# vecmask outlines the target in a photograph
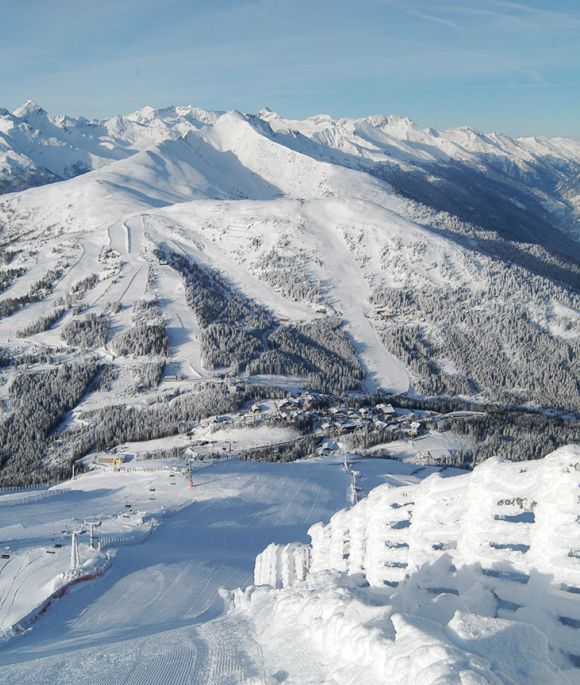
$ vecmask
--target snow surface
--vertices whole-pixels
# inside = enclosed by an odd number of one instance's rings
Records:
[[[308,321],[327,312],[340,315],[366,371],[365,388],[404,392],[411,386],[407,370],[381,343],[376,310],[370,298],[383,288],[468,289],[475,293],[486,285],[486,257],[474,253],[430,225],[430,211],[396,195],[388,184],[365,172],[365,160],[401,160],[467,159],[476,167],[481,155],[497,155],[521,167],[558,156],[559,164],[578,163],[580,149],[574,141],[534,139],[520,141],[461,129],[445,132],[417,128],[411,121],[390,116],[350,120],[319,116],[295,123],[266,110],[250,116],[235,112],[206,112],[192,107],[146,108],[127,116],[100,122],[51,116],[32,102],[13,113],[0,115],[0,142],[10,147],[10,154],[23,154],[24,147],[50,173],[71,179],[0,197],[0,217],[9,238],[18,235],[22,264],[28,270],[2,294],[2,299],[24,294],[51,267],[61,263],[66,272],[46,299],[23,308],[0,322],[0,340],[14,340],[15,332],[31,324],[64,296],[73,284],[89,273],[100,273],[102,282],[84,299],[89,312],[99,313],[112,301],[124,307],[114,318],[114,333],[130,326],[129,306],[146,292],[148,267],[154,267],[173,356],[167,375],[180,376],[186,384],[212,375],[204,367],[199,341],[199,329],[175,272],[154,258],[153,250],[162,242],[220,271],[245,294],[268,307],[282,321]],[[577,312],[554,301],[541,307],[530,300],[531,315],[557,335],[570,338],[578,336]],[[29,338],[35,343],[55,345],[71,315],[66,315],[49,330]],[[293,267],[286,290],[270,277],[281,254]],[[310,282],[316,301],[292,295],[293,282]],[[86,163],[85,174],[64,173],[78,162]],[[105,269],[104,250],[116,250],[116,263],[111,255]],[[58,253],[67,242],[70,255]]]
[[[282,542],[304,536],[308,526],[346,503],[348,478],[339,467],[321,463],[277,465],[230,461],[207,464],[194,472],[192,489],[178,471],[175,476],[161,463],[140,465],[140,470],[102,471],[82,476],[58,488],[54,496],[27,501],[28,493],[3,507],[5,496],[0,496],[0,537],[13,556],[0,564],[1,628],[7,630],[35,608],[41,599],[42,591],[69,563],[69,541],[60,532],[74,521],[99,515],[104,523],[97,533],[107,549],[118,548],[104,577],[78,586],[53,604],[30,630],[0,644],[2,683],[69,683],[120,682],[132,671],[130,682],[241,682],[233,677],[245,672],[244,659],[238,660],[230,649],[240,625],[224,639],[220,631],[210,639],[211,627],[197,628],[220,612],[222,603],[217,593],[219,586],[232,588],[250,581],[254,557],[272,538]],[[46,554],[55,539],[65,546],[54,555]],[[88,555],[87,536],[82,535],[81,559]],[[129,503],[133,512],[124,518]],[[159,522],[149,530],[149,520]],[[164,667],[170,675],[163,680]]]
[[[247,618],[223,615],[219,587],[233,589],[251,582],[255,556],[271,541],[284,544],[293,539],[306,540],[306,530],[316,520],[327,519],[350,499],[351,473],[345,472],[339,459],[318,459],[288,464],[269,464],[229,460],[194,463],[191,489],[179,469],[181,463],[161,460],[127,462],[117,471],[105,466],[53,488],[0,494],[0,551],[11,556],[0,561],[0,628],[6,636],[0,643],[1,683],[88,683],[113,682],[144,683],[229,683],[273,683]],[[54,599],[45,611],[40,611],[51,593],[69,583],[70,536],[64,531],[81,526],[84,520],[102,520],[96,534],[102,548],[100,552],[89,549],[87,532],[78,537],[83,574],[104,573],[101,577],[74,585],[60,599]],[[408,473],[413,466],[387,460],[358,459],[356,469],[383,483],[387,473]],[[250,430],[244,438],[238,429],[220,429],[211,435],[223,442],[234,439],[244,442],[255,439]]]

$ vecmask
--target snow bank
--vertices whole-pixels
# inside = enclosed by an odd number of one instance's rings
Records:
[[[457,610],[448,624],[416,614],[397,613],[393,604],[381,605],[377,593],[363,584],[360,577],[344,576],[334,571],[310,575],[302,584],[277,589],[267,586],[252,587],[245,592],[235,591],[233,598],[233,613],[241,612],[251,617],[268,666],[273,670],[281,667],[292,675],[292,663],[288,655],[288,645],[305,644],[316,651],[326,682],[402,685],[451,685],[508,684],[545,685],[570,682],[560,670],[551,662],[545,637],[532,626],[517,622],[471,614],[465,608]],[[290,678],[287,682],[301,682]]]
[[[580,664],[580,446],[567,446],[538,461],[513,463],[495,457],[465,475],[445,479],[435,474],[420,483],[403,487],[379,486],[353,508],[337,512],[327,524],[317,523],[309,530],[312,544],[271,545],[256,559],[254,587],[234,595],[233,607],[251,614],[267,650],[269,645],[279,652],[284,643],[273,644],[267,631],[301,630],[325,654],[338,682],[385,682],[385,674],[390,674],[388,682],[415,683],[533,683],[570,682],[564,673],[577,678]]]

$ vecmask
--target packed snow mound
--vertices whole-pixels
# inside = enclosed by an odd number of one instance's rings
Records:
[[[256,558],[254,586],[233,595],[232,610],[250,615],[266,654],[281,654],[291,665],[291,649],[283,646],[294,639],[312,645],[333,683],[516,683],[537,684],[577,682],[580,663],[577,632],[580,627],[580,445],[562,447],[541,460],[521,463],[492,458],[467,474],[447,479],[436,473],[420,483],[403,487],[379,486],[352,508],[337,512],[327,524],[317,523],[310,530],[311,544],[271,545]]]

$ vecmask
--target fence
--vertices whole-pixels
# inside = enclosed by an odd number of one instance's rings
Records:
[[[128,466],[121,465],[117,467],[113,467],[106,469],[109,471],[117,471],[125,473],[134,472],[156,472],[165,471],[169,473],[171,470],[168,466],[164,465],[152,465],[144,467]]]
[[[447,592],[465,597],[468,589],[479,586],[493,604],[498,616],[514,619],[520,609],[528,616],[542,616],[542,631],[546,633],[552,649],[580,666],[580,645],[577,638],[580,625],[580,482],[580,447],[565,447],[538,461],[512,463],[495,458],[487,461],[468,474],[446,478],[435,474],[418,484],[395,488],[386,485],[378,487],[351,509],[337,512],[326,525],[316,523],[309,531],[312,542],[309,554],[299,547],[265,550],[256,561],[256,581],[280,586],[296,573],[283,568],[301,569],[308,557],[309,573],[335,569],[348,574],[364,573],[370,586],[392,588],[412,584],[416,591],[437,594]]]
[[[0,495],[10,494],[18,492],[35,491],[45,490],[50,488],[64,481],[58,480],[54,480],[52,481],[48,481],[44,483],[35,484],[24,486],[8,486],[0,487]]]
[[[114,545],[128,545],[140,543],[148,537],[157,526],[157,521],[154,519],[150,519],[148,528],[142,529],[136,529],[123,534],[121,533],[109,535],[105,535],[99,538],[98,543],[99,549],[103,550]]]
[[[61,488],[53,490],[42,490],[20,497],[8,499],[0,499],[0,507],[15,506],[35,502],[66,493],[70,493],[72,488],[68,487],[66,488]]]

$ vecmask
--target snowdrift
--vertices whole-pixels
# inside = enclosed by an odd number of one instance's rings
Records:
[[[286,645],[296,640],[312,645],[335,682],[396,683],[555,683],[578,682],[580,661],[580,567],[579,502],[580,446],[562,447],[540,461],[513,463],[494,457],[470,473],[447,479],[435,474],[418,484],[396,488],[384,484],[351,509],[338,511],[327,524],[317,523],[310,530],[311,544],[271,545],[256,558],[254,587],[233,593],[232,610],[250,614],[265,652],[283,660],[292,651]]]

